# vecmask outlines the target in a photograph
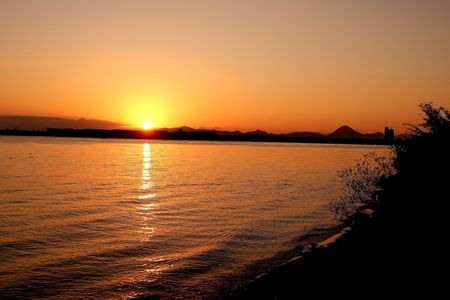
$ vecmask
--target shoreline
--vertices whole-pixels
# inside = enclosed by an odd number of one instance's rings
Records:
[[[249,135],[216,135],[206,134],[201,131],[185,132],[181,133],[175,132],[163,132],[165,133],[138,131],[116,130],[68,130],[40,131],[4,131],[0,130],[0,136],[17,136],[40,137],[54,137],[77,138],[112,139],[145,140],[193,141],[226,142],[252,142],[259,143],[263,142],[284,143],[298,143],[352,145],[369,145],[390,146],[403,142],[400,140],[388,141],[381,139],[359,138],[334,138],[325,136],[323,137],[288,137],[281,135],[257,135],[253,134]]]
[[[277,256],[287,258],[283,261],[278,261],[278,263],[267,271],[259,274],[255,277],[254,281],[261,280],[266,276],[271,276],[271,272],[277,272],[277,270],[282,268],[288,266],[296,261],[303,259],[306,254],[312,251],[317,248],[325,248],[332,244],[344,234],[348,231],[349,227],[344,227],[344,224],[341,224],[327,228],[320,229],[321,232],[314,233],[310,233],[306,234],[298,239],[297,240],[300,244],[292,249],[276,254],[275,259]]]
[[[279,270],[303,258],[303,254],[311,252],[318,245],[330,240],[341,234],[343,230],[347,230],[347,225],[341,222],[334,225],[314,228],[304,234],[293,239],[294,247],[276,253],[271,257],[257,261],[247,266],[244,272],[234,277],[224,279],[223,281],[218,283],[216,289],[202,299],[235,299],[236,293],[241,293],[258,282],[265,279],[266,276],[271,276],[270,274]]]
[[[261,273],[248,283],[233,290],[229,290],[213,299],[239,300],[244,299],[307,299],[319,296],[334,296],[346,281],[349,271],[344,270],[347,266],[353,271],[355,261],[349,264],[353,255],[359,258],[361,253],[366,256],[367,247],[373,246],[372,242],[367,243],[374,233],[373,231],[374,221],[371,212],[362,211],[357,213],[353,221],[342,223],[332,227],[326,232],[310,237],[311,233],[299,238],[310,243],[296,248],[302,248],[295,256],[277,265],[266,272]],[[359,282],[355,290],[361,291],[367,288],[366,284]],[[376,257],[371,264],[379,262]],[[353,285],[353,279],[348,282]],[[294,253],[294,249],[287,252]],[[375,253],[380,249],[374,249]],[[374,254],[370,250],[369,255]]]

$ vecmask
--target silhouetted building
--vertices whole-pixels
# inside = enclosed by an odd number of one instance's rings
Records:
[[[384,137],[386,142],[393,142],[394,138],[394,129],[387,127],[385,127]]]

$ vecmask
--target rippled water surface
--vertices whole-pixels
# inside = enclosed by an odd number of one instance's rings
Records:
[[[140,141],[30,137],[0,137],[0,290],[3,298],[104,298],[121,299],[154,294],[179,298],[201,298],[225,278],[242,273],[250,265],[293,247],[295,239],[315,228],[332,225],[335,221],[328,204],[339,197],[338,170],[351,165],[364,154],[370,152],[386,152],[385,147],[306,144]]]

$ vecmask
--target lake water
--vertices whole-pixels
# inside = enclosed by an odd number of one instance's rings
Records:
[[[81,299],[124,299],[155,294],[180,299],[198,299],[207,295],[225,278],[236,277],[248,272],[248,267],[294,247],[299,237],[318,228],[330,226],[337,222],[329,208],[329,202],[339,198],[338,170],[350,166],[368,152],[386,153],[386,147],[339,145],[224,142],[183,142],[30,137],[0,137],[0,298]]]

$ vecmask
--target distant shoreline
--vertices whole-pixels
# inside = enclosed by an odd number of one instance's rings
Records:
[[[269,135],[250,134],[232,135],[217,134],[217,132],[211,131],[185,131],[181,130],[177,131],[155,130],[148,131],[138,130],[114,130],[92,129],[69,129],[49,128],[45,131],[15,130],[4,130],[0,131],[0,135],[5,136],[34,136],[57,137],[74,137],[91,138],[114,139],[172,140],[205,141],[221,141],[225,142],[229,141],[248,142],[268,142],[291,143],[312,143],[335,144],[351,144],[374,145],[391,145],[400,143],[402,141],[396,140],[392,142],[381,139],[355,138],[334,138],[326,136],[318,137],[291,137],[273,134]]]

